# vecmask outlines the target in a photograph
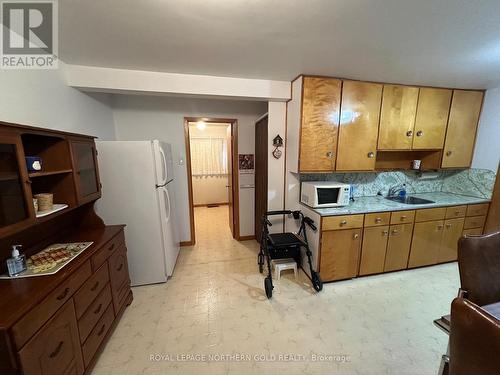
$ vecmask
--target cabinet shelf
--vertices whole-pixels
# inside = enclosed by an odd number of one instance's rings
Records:
[[[42,218],[53,214],[63,210],[69,207],[67,204],[54,204],[52,209],[50,210],[44,211],[40,211],[36,213],[36,218]]]
[[[62,170],[49,171],[37,172],[33,172],[29,173],[29,177],[32,178],[42,177],[47,176],[51,176],[53,175],[70,173],[74,170],[70,169],[64,169]]]
[[[0,173],[0,181],[6,181],[19,180],[20,177],[19,176],[17,173],[1,172]]]

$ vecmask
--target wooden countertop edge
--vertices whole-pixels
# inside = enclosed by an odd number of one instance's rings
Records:
[[[126,226],[124,225],[111,225],[100,228],[91,228],[79,229],[75,232],[64,235],[55,242],[73,242],[94,241],[92,245],[66,266],[59,272],[53,275],[11,280],[0,280],[0,294],[2,297],[0,300],[0,330],[8,330],[21,318],[45,298],[80,267],[90,260],[95,253],[113,238]],[[29,296],[22,301],[16,307],[16,301],[20,294],[24,297]],[[8,306],[12,303],[15,307]],[[19,292],[15,292],[16,288]]]

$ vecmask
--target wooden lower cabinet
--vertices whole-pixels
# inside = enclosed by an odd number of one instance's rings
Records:
[[[84,369],[74,305],[71,299],[57,313],[23,348],[19,353],[20,358],[24,375],[47,375],[70,374],[83,374]]]
[[[413,231],[413,223],[408,224],[392,225],[390,228],[384,267],[384,272],[387,272],[405,269],[407,268]]]
[[[389,226],[382,226],[380,227],[370,227],[364,228],[360,267],[359,271],[359,275],[366,275],[384,272],[384,267],[389,231]]]
[[[327,231],[322,233],[321,248],[320,270],[321,276],[324,281],[330,281],[346,279],[355,277],[358,273],[358,269],[361,247],[362,229],[354,229]]]
[[[415,223],[412,242],[411,250],[408,264],[408,268],[412,268],[417,267],[435,264],[437,263],[437,259],[441,244],[442,235],[444,227],[444,220],[438,220],[434,221]]]
[[[437,263],[449,262],[457,260],[457,253],[458,241],[461,236],[463,231],[465,218],[459,218],[455,219],[450,219],[445,221],[440,250],[439,250],[437,259]]]

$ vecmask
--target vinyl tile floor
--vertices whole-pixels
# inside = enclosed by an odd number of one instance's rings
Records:
[[[258,246],[255,241],[238,242],[232,239],[228,225],[227,207],[216,208],[196,208],[195,213],[197,245],[181,249],[174,275],[167,283],[133,288],[134,298],[97,362],[93,375],[186,374],[316,374],[432,375],[437,373],[440,357],[446,350],[447,336],[433,325],[433,320],[449,312],[449,306],[459,287],[458,269],[455,263],[325,284],[323,291],[316,294],[301,271],[298,281],[289,273],[276,282],[273,298],[268,301],[263,290],[263,276],[258,272],[256,261]]]

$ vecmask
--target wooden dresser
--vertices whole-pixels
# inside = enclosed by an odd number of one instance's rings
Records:
[[[94,243],[55,275],[0,281],[0,374],[50,375],[89,374],[125,309],[133,300],[128,272],[127,251],[123,225],[106,226],[94,211],[94,202],[100,198],[100,185],[94,140],[92,137],[5,123],[0,123],[0,271],[5,273],[5,260],[10,257],[10,245],[21,244],[28,258],[51,243],[90,242]],[[42,217],[35,212],[32,202],[33,195],[40,192],[54,193],[54,203],[67,204],[67,208]],[[24,156],[41,156],[44,168],[39,172],[28,172]]]

